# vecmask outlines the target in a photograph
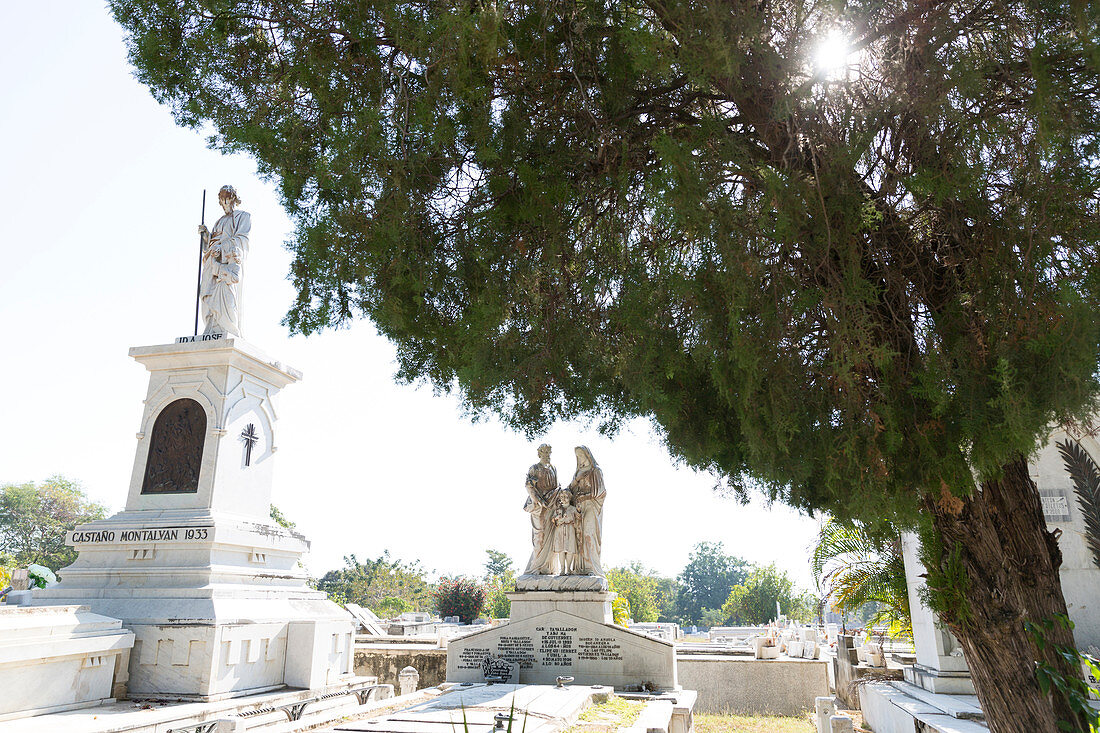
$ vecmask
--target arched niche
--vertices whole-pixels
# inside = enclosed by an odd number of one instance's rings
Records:
[[[171,401],[158,415],[153,425],[141,494],[192,493],[197,492],[206,434],[207,416],[203,406],[193,399],[184,398]]]

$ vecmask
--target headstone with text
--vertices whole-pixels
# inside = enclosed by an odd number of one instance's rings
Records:
[[[531,618],[467,635],[451,641],[448,647],[447,682],[485,682],[483,665],[487,657],[499,658],[517,665],[519,684],[554,684],[558,676],[572,676],[576,684],[610,686],[622,690],[671,690],[677,688],[674,645],[670,642],[610,624],[603,624],[561,611],[549,611]]]

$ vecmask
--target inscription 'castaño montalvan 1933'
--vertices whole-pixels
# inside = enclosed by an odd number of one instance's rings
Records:
[[[200,541],[212,539],[212,527],[169,527],[164,528],[112,530],[74,530],[69,534],[69,544],[121,543],[142,542],[161,542]]]

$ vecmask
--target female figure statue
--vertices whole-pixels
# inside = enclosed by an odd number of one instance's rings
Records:
[[[202,317],[205,325],[204,334],[223,333],[234,336],[240,336],[241,275],[249,244],[250,215],[246,212],[233,209],[242,202],[233,186],[225,185],[219,192],[219,202],[225,214],[216,222],[211,233],[204,225],[199,227],[205,246],[202,258],[201,287],[200,296]]]
[[[581,515],[581,529],[579,535],[582,544],[578,549],[573,574],[604,576],[601,562],[602,540],[602,509],[606,493],[602,471],[596,462],[590,450],[585,446],[577,446],[575,450],[577,461],[577,468],[573,479],[568,488],[574,497],[576,505]]]

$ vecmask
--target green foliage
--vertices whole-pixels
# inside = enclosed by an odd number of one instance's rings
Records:
[[[76,560],[77,551],[64,545],[65,533],[80,524],[103,518],[107,510],[100,504],[89,501],[80,485],[56,474],[41,483],[5,484],[0,487],[0,555],[8,556],[17,567],[35,563],[43,565],[55,572]]]
[[[613,623],[624,626],[631,620],[631,610],[629,600],[622,596],[618,596],[612,602]]]
[[[719,542],[701,542],[695,546],[684,569],[679,576],[678,610],[684,624],[712,625],[703,622],[703,609],[721,609],[733,587],[744,580],[748,574],[748,564],[742,559],[725,554],[723,544]]]
[[[606,573],[610,589],[628,601],[631,616],[635,622],[652,622],[666,619],[661,616],[670,600],[668,583],[671,579],[660,578],[655,571],[647,569],[640,563],[634,562],[628,566],[610,569]]]
[[[271,504],[269,514],[270,518],[278,525],[288,530],[294,530],[296,527],[296,523],[287,518],[279,509],[276,505]]]
[[[925,522],[920,525],[920,558],[925,568],[925,585],[920,592],[922,603],[936,613],[942,622],[959,629],[964,629],[974,624],[974,617],[967,593],[967,589],[971,579],[961,561],[961,550],[957,547],[951,551],[946,550],[937,533]]]
[[[1074,720],[1060,720],[1057,725],[1061,731],[1087,731],[1095,733],[1100,730],[1100,711],[1090,706],[1089,695],[1100,695],[1100,689],[1092,687],[1078,674],[1064,675],[1056,666],[1044,661],[1038,661],[1036,671],[1036,677],[1043,695],[1053,695],[1061,698],[1074,716]],[[1085,665],[1095,677],[1100,678],[1100,669],[1093,660],[1075,649],[1052,644],[1047,637],[1057,624],[1066,629],[1073,629],[1073,623],[1066,615],[1058,614],[1051,619],[1045,619],[1038,622],[1024,621],[1024,628],[1041,654],[1051,651],[1075,673]]]
[[[697,625],[707,628],[726,625],[730,619],[730,615],[720,608],[703,608]]]
[[[826,599],[832,602],[840,612],[856,614],[873,603],[873,611],[867,619],[868,625],[887,624],[891,636],[912,635],[912,623],[899,534],[894,529],[886,533],[875,533],[861,523],[829,519],[821,528],[810,560],[815,582],[824,590]]]
[[[440,616],[458,616],[463,623],[469,623],[478,618],[485,604],[486,598],[486,589],[475,580],[463,577],[441,579],[434,592],[435,604],[435,609]]]
[[[812,596],[799,592],[785,571],[778,570],[774,564],[765,566],[755,566],[744,582],[734,586],[721,609],[724,618],[740,624],[762,624],[777,619],[777,603],[780,612],[793,620],[810,621],[816,611],[816,603]]]
[[[611,427],[634,415],[650,416],[664,429],[671,451],[695,467],[717,470],[737,489],[751,476],[774,498],[841,516],[912,515],[921,492],[945,483],[960,496],[1014,455],[1028,453],[1053,419],[1084,412],[1097,394],[1096,355],[1100,337],[1100,228],[1092,195],[1100,186],[1100,103],[1095,14],[1074,3],[1001,2],[970,14],[894,1],[756,3],[733,12],[723,3],[582,3],[328,2],[111,0],[139,78],[184,126],[212,128],[214,147],[251,154],[277,184],[296,225],[292,276],[298,296],[286,322],[304,334],[366,315],[397,345],[401,377],[459,391],[473,412],[497,412],[512,426],[537,434],[555,419],[597,414]],[[855,34],[862,68],[840,84],[812,67],[824,27]],[[929,41],[911,49],[913,27]]]
[[[489,580],[496,578],[514,577],[513,561],[507,554],[493,549],[487,549],[485,553],[489,556],[485,564],[486,572],[485,579]]]
[[[317,581],[317,588],[328,593],[330,599],[341,604],[352,602],[369,608],[382,616],[387,616],[386,611],[380,605],[383,601],[393,598],[400,599],[407,604],[406,610],[424,610],[430,606],[432,601],[431,588],[426,579],[426,572],[417,561],[410,563],[392,559],[387,551],[375,559],[362,562],[353,554],[344,557],[346,567],[328,572]]]
[[[504,553],[491,549],[486,549],[488,557],[485,565],[486,571],[486,592],[485,611],[490,618],[498,619],[509,618],[511,603],[505,593],[515,590],[516,582],[516,575],[511,558]]]
[[[378,602],[373,609],[381,618],[394,618],[406,612],[414,610],[412,606],[406,599],[394,596],[387,596]]]
[[[510,617],[511,602],[506,593],[515,589],[515,581],[514,577],[507,581],[502,578],[496,577],[489,580],[486,587],[485,613],[492,619],[505,619]]]

